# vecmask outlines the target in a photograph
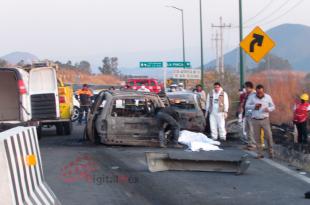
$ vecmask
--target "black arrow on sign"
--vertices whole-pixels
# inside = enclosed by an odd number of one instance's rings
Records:
[[[250,52],[254,52],[254,49],[256,44],[260,47],[262,46],[264,38],[264,36],[257,34],[253,34],[253,38],[254,38],[250,44]]]

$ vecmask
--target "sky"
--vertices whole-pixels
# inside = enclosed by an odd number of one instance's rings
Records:
[[[0,0],[0,6],[1,10],[0,15],[1,32],[0,37],[0,56],[16,51],[21,51],[33,53],[41,59],[59,60],[65,62],[69,60],[75,61],[86,60],[91,62],[94,67],[100,64],[100,60],[106,56],[117,56],[121,67],[136,67],[140,61],[149,61],[182,60],[182,48],[181,19],[180,12],[166,6],[175,6],[184,10],[185,26],[185,40],[187,60],[192,62],[192,66],[198,66],[200,61],[199,0]],[[310,25],[310,17],[309,13],[310,1],[302,0],[243,0],[244,36],[256,26],[260,26],[265,30],[284,23],[294,23]],[[219,17],[223,16],[223,21],[233,27],[224,29],[224,48],[225,52],[237,47],[239,38],[238,27],[238,0],[203,0],[203,21],[205,62],[215,57],[215,42],[210,39],[214,38],[216,30],[210,26],[219,24]]]

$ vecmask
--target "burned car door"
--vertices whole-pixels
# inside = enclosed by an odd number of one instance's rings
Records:
[[[96,132],[95,126],[97,117],[101,109],[102,105],[106,98],[106,93],[104,92],[100,92],[96,98],[96,99],[92,106],[91,107],[89,114],[88,112],[87,120],[87,124],[85,130],[86,138],[88,138],[91,142],[95,143],[99,143],[99,137]]]
[[[110,114],[107,118],[107,122],[108,136],[104,143],[109,144],[136,145],[148,146],[158,145],[158,134],[159,130],[155,116],[154,111],[155,107],[152,101],[149,100],[144,97],[138,96],[140,97],[129,97],[117,98],[113,99]]]

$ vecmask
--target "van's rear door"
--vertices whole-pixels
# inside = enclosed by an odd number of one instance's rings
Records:
[[[20,121],[22,120],[20,108],[20,95],[18,85],[18,83],[21,78],[20,74],[19,73],[16,69],[12,68],[1,68],[0,71],[0,92],[2,96],[1,95],[0,106],[0,120],[1,122],[6,121]]]
[[[29,76],[29,89],[31,105],[32,115],[32,119],[36,120],[45,119],[56,119],[60,117],[59,110],[58,89],[57,85],[57,81],[56,70],[50,67],[42,67],[38,68],[30,69]]]

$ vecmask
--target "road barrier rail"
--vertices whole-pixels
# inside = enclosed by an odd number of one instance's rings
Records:
[[[59,205],[61,204],[53,192],[45,181],[43,171],[37,133],[35,127],[17,127],[0,133],[0,196],[1,204],[10,205],[33,205]]]

